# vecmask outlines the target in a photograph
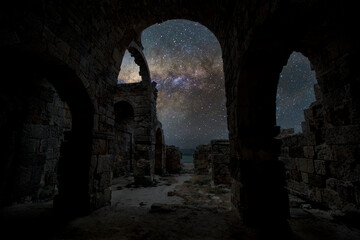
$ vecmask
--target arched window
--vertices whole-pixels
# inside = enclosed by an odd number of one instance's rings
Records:
[[[295,132],[301,132],[301,122],[304,121],[304,115],[303,110],[309,107],[310,104],[315,101],[314,88],[316,81],[315,72],[311,70],[310,64],[309,60],[300,53],[294,51],[289,57],[287,65],[283,67],[283,69],[280,75],[277,92],[276,105],[276,116],[277,124],[283,129],[289,129],[293,128]]]

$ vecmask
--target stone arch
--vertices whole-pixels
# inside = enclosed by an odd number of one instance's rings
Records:
[[[155,156],[154,173],[160,175],[164,174],[166,171],[166,146],[165,144],[163,131],[160,126],[156,128],[155,141]]]
[[[337,108],[335,101],[342,110],[333,115],[332,121],[337,122],[339,129],[333,128],[331,124],[324,128],[319,125],[323,139],[312,139],[315,143],[320,140],[334,144],[337,140],[328,136],[342,135],[341,129],[351,129],[358,133],[358,124],[348,126],[346,122],[357,122],[358,117],[347,113],[343,115],[339,113],[345,109],[343,103],[346,96],[353,98],[357,104],[347,106],[357,113],[358,99],[351,93],[356,87],[354,77],[347,74],[356,70],[350,70],[355,57],[350,59],[345,51],[335,51],[335,56],[332,55],[333,46],[353,46],[346,37],[335,32],[346,32],[341,29],[337,29],[338,23],[329,28],[321,26],[325,22],[334,24],[333,16],[325,14],[320,21],[318,17],[318,9],[327,8],[330,12],[334,10],[332,5],[326,6],[320,5],[313,8],[305,4],[297,6],[291,6],[291,11],[287,12],[280,10],[274,13],[275,18],[267,19],[257,31],[253,32],[246,48],[238,50],[242,55],[237,59],[231,59],[239,64],[240,68],[232,70],[230,58],[224,58],[224,64],[226,75],[238,76],[231,81],[225,80],[231,84],[227,86],[228,108],[229,118],[234,120],[229,122],[230,136],[230,142],[240,144],[231,150],[231,156],[233,183],[233,189],[238,189],[239,196],[235,191],[232,201],[247,224],[258,226],[271,230],[272,225],[281,226],[286,226],[285,219],[289,216],[287,194],[285,187],[284,165],[276,159],[280,149],[280,141],[273,138],[279,133],[279,129],[275,125],[275,105],[277,81],[282,68],[293,51],[298,51],[308,58],[316,72],[319,85],[318,92],[322,97],[326,96],[328,103],[323,112],[334,112]],[[267,196],[273,196],[264,204],[261,200]],[[347,72],[343,76],[339,76],[339,68]],[[301,21],[301,16],[307,16],[307,21]],[[334,135],[324,133],[335,131]],[[299,141],[305,139],[301,137]]]
[[[137,42],[133,41],[132,41],[129,46],[128,49],[131,54],[134,58],[135,59],[135,63],[140,66],[140,71],[139,73],[142,78],[142,81],[145,83],[150,84],[151,80],[150,73],[146,58],[145,57],[142,51],[144,49],[143,48],[140,41]]]
[[[141,82],[142,82],[145,84],[150,84],[151,80],[150,73],[147,61],[143,53],[143,48],[141,44],[140,40],[138,41],[132,41],[129,45],[127,49],[131,55],[131,57],[133,57],[135,62],[139,67],[139,74],[141,78]]]
[[[59,193],[54,200],[54,208],[58,213],[67,217],[82,214],[89,212],[90,208],[89,172],[92,146],[92,133],[94,113],[94,109],[87,92],[82,83],[75,73],[59,60],[49,55],[32,52],[16,48],[9,49],[2,49],[2,57],[6,58],[4,69],[4,73],[13,80],[11,84],[7,85],[5,89],[10,92],[17,91],[23,93],[25,97],[28,91],[32,91],[35,83],[44,78],[46,78],[55,88],[62,101],[66,102],[69,107],[72,118],[72,129],[65,136],[65,140],[61,146],[58,167],[58,171]],[[17,165],[17,161],[8,162],[11,171],[16,171]],[[18,71],[19,66],[23,69]]]

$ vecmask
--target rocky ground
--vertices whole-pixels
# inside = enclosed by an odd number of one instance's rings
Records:
[[[38,239],[54,239],[58,240],[79,239],[127,239],[131,240],[144,239],[152,240],[167,239],[179,240],[184,239],[255,239],[257,234],[255,230],[242,227],[240,220],[236,214],[231,208],[230,199],[231,192],[228,185],[212,186],[210,176],[197,176],[192,174],[191,165],[186,164],[182,174],[162,177],[157,177],[154,185],[146,188],[134,185],[131,177],[114,179],[112,189],[112,202],[110,206],[99,209],[88,216],[76,219],[60,228],[56,225],[56,220],[51,217],[51,203],[40,203],[29,205],[17,205],[7,209],[4,213],[2,219],[7,221],[1,226],[13,234],[13,240],[17,234],[25,235],[30,238],[34,236]],[[360,228],[355,220],[345,218],[341,213],[319,209],[291,195],[291,217],[289,223],[293,232],[293,239],[326,239],[330,240],[341,239],[360,239]]]

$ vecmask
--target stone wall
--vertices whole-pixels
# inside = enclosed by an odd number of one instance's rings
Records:
[[[166,169],[168,173],[172,174],[176,174],[180,173],[180,169],[181,165],[180,164],[182,156],[182,154],[179,148],[172,145],[170,146],[166,146]]]
[[[229,140],[213,140],[207,145],[199,145],[196,149],[194,155],[194,168],[196,174],[204,175],[211,174],[213,183],[216,184],[231,184],[231,175],[229,169],[230,160],[229,155],[230,157],[230,151]]]
[[[155,156],[154,173],[159,175],[163,175],[166,174],[166,146],[164,140],[164,136],[161,123],[159,121],[156,127],[156,135],[155,152]]]
[[[316,100],[308,109],[304,110],[305,120],[302,124],[302,133],[294,134],[288,132],[279,137],[282,142],[281,153],[279,159],[285,164],[288,188],[291,193],[298,195],[312,201],[322,204],[330,208],[345,209],[359,209],[360,201],[360,151],[358,143],[360,139],[359,130],[359,126],[348,124],[340,126],[334,126],[328,122],[330,113],[325,110],[323,104],[323,99],[319,90],[319,86],[315,85]]]
[[[38,84],[34,91],[27,97],[23,110],[23,114],[25,118],[21,128],[17,145],[18,150],[14,155],[13,161],[17,163],[19,167],[13,176],[14,184],[14,190],[8,195],[12,198],[6,200],[12,202],[14,201],[19,202],[44,200],[52,199],[57,192],[58,181],[57,176],[58,165],[60,154],[60,146],[65,139],[65,134],[71,130],[72,120],[70,111],[66,103],[61,100],[55,89],[46,79],[42,79]]]
[[[197,146],[193,155],[194,163],[194,168],[195,174],[202,175],[208,175],[211,168],[211,162],[209,157],[210,151],[210,146],[208,145],[201,145]]]
[[[117,122],[115,124],[114,154],[113,173],[113,177],[117,177],[121,176],[128,175],[133,172],[134,152],[134,128],[132,120],[129,122],[125,121]]]
[[[230,156],[229,152],[230,150],[229,145],[229,141],[227,140],[212,140],[210,144],[211,148],[211,152],[209,156],[211,163],[212,181],[216,184],[231,184],[231,177],[229,169],[230,160],[229,157]]]
[[[142,81],[138,83],[119,84],[117,85],[114,99],[115,104],[121,101],[129,103],[133,109],[133,120],[129,130],[129,124],[127,124],[127,130],[116,130],[117,132],[121,131],[123,137],[133,138],[133,144],[132,148],[133,154],[133,163],[131,168],[128,168],[129,171],[133,171],[135,180],[139,182],[148,181],[152,181],[155,170],[155,160],[156,136],[157,126],[161,126],[157,118],[156,111],[156,107],[157,91],[155,82],[151,83],[149,77],[144,77],[145,73],[142,73]],[[132,54],[135,54],[135,62],[141,65],[140,68],[144,72],[148,71],[145,59],[140,58],[141,49],[136,51],[137,56],[132,48]],[[121,155],[129,155],[129,149],[125,148],[121,149],[122,144],[117,141],[118,157],[121,151]],[[115,160],[115,164],[119,163],[120,160]],[[128,131],[128,134],[123,132]],[[131,45],[134,46],[135,42]],[[119,159],[119,157],[114,159]]]

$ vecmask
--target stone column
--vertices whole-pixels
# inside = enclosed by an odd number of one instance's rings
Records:
[[[227,103],[229,116],[230,158],[230,169],[232,177],[232,202],[246,225],[262,229],[267,232],[283,231],[289,227],[286,220],[289,215],[289,208],[287,192],[285,188],[285,179],[283,165],[277,160],[280,148],[279,142],[275,138],[279,132],[279,128],[275,126],[275,104],[278,75],[283,64],[275,65],[273,57],[260,54],[249,53],[241,69],[229,69],[228,76],[237,76],[237,80],[230,83],[227,78],[226,88],[228,99]]]

